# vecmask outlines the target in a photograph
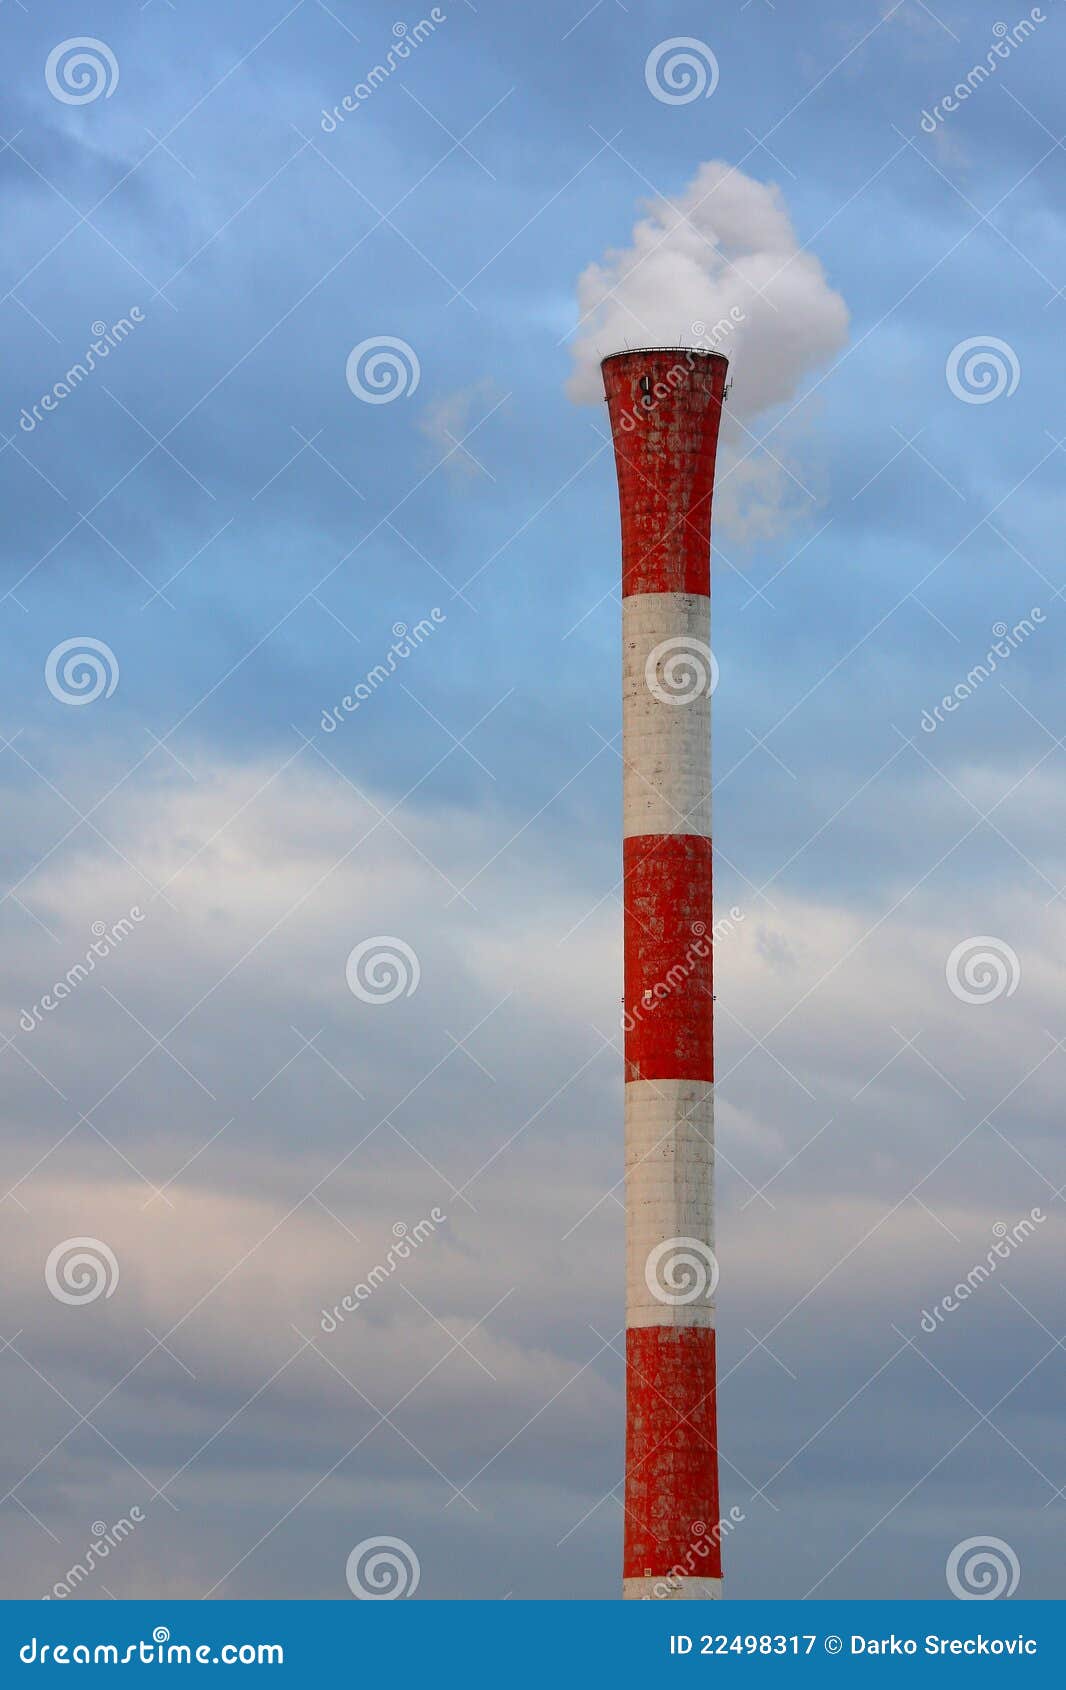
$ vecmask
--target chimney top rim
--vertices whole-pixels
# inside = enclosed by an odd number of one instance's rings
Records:
[[[653,345],[622,349],[605,355],[600,361],[601,367],[608,362],[623,358],[639,357],[654,353],[669,353],[709,359],[716,359],[728,365],[728,356],[715,350],[692,346],[676,345],[671,346]]]

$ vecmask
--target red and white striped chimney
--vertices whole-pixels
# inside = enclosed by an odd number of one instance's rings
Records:
[[[602,367],[615,448],[622,528],[623,649],[625,1124],[627,1271],[627,1408],[623,1592],[625,1599],[707,1599],[721,1596],[715,1359],[713,1194],[712,875],[710,748],[710,697],[717,674],[710,649],[710,535],[715,456],[727,370],[726,357],[707,351],[648,349],[610,355]]]

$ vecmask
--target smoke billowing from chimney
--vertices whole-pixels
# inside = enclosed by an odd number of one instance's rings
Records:
[[[818,258],[801,250],[780,191],[718,161],[705,162],[677,201],[651,200],[633,230],[631,244],[587,266],[577,282],[581,321],[574,340],[574,368],[567,386],[575,403],[602,402],[601,358],[628,346],[704,344],[729,356],[733,387],[723,423],[716,524],[734,534],[756,538],[777,531],[790,494],[787,475],[772,459],[756,454],[732,470],[753,444],[740,425],[794,398],[805,376],[823,364],[847,341],[848,310],[841,296],[829,286]]]

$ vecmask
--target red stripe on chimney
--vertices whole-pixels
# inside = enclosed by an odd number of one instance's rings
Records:
[[[604,360],[603,373],[611,415],[622,522],[622,593],[660,592],[710,593],[710,538],[715,455],[727,366],[725,358],[678,350],[653,351]]]
[[[711,917],[712,913],[712,840],[694,835],[635,836],[623,842],[624,886],[624,927],[625,1079],[670,1079],[713,1080]]]
[[[626,1336],[628,1417],[626,1445],[627,1509],[624,1578],[660,1577],[672,1571],[678,1576],[721,1577],[721,1549],[717,1537],[719,1510],[715,1384],[715,1332],[707,1327],[660,1326],[631,1329]]]

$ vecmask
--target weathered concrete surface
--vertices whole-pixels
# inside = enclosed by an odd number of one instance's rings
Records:
[[[627,1276],[627,1416],[623,1595],[627,1599],[712,1599],[721,1595],[715,1368],[713,1216],[713,1014],[710,723],[714,669],[710,651],[710,535],[715,456],[727,362],[719,355],[655,348],[608,357],[603,370],[615,448],[622,525],[625,1010]]]

